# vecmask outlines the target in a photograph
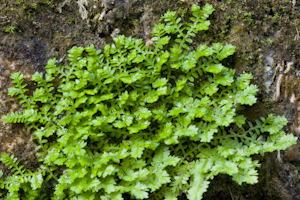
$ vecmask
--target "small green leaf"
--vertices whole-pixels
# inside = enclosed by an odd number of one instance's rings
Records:
[[[166,78],[161,78],[157,79],[154,83],[152,83],[153,88],[156,88],[165,86],[168,81]]]
[[[221,50],[219,55],[218,58],[221,62],[224,58],[226,58],[231,55],[233,55],[235,51],[235,47],[233,45],[229,44],[228,44],[224,46],[223,46],[222,50]]]
[[[220,73],[222,71],[224,67],[222,64],[209,64],[205,69],[205,71],[216,74]]]

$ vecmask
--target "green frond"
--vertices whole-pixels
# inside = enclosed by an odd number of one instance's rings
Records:
[[[256,168],[261,165],[251,155],[285,149],[296,142],[296,137],[282,131],[288,120],[284,117],[270,115],[254,122],[247,121],[245,117],[236,113],[246,105],[252,105],[256,102],[257,86],[250,83],[253,76],[248,72],[236,77],[235,70],[227,67],[220,62],[235,53],[235,47],[230,44],[214,43],[210,46],[201,44],[194,49],[190,47],[199,31],[206,30],[210,27],[209,17],[215,9],[208,3],[202,8],[194,4],[191,9],[192,13],[188,22],[184,22],[186,10],[179,14],[174,11],[167,11],[152,31],[153,36],[146,46],[142,40],[120,35],[114,38],[112,44],[108,44],[101,50],[96,50],[93,45],[86,47],[73,47],[68,52],[68,66],[62,66],[63,57],[59,62],[55,58],[48,61],[45,74],[37,72],[30,79],[37,84],[31,96],[25,95],[28,90],[24,80],[24,75],[19,72],[13,73],[11,77],[14,86],[9,89],[9,94],[19,99],[23,108],[22,112],[13,112],[3,117],[6,123],[23,123],[33,130],[34,139],[39,143],[36,148],[40,164],[36,171],[26,170],[13,155],[2,154],[0,160],[8,166],[14,175],[0,179],[0,188],[8,191],[5,199],[45,199],[44,186],[51,184],[51,196],[52,200],[67,199],[109,199],[122,200],[125,193],[136,199],[175,200],[183,191],[190,200],[200,200],[208,188],[211,179],[220,173],[230,175],[239,184],[245,183],[254,184],[258,179]]]

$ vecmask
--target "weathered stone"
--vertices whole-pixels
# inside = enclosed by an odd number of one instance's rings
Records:
[[[300,155],[299,150],[297,144],[295,144],[293,145],[286,150],[284,154],[284,159],[289,162],[298,160],[300,159]]]

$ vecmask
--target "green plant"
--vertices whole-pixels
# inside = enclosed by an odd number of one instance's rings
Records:
[[[6,6],[5,9],[7,11],[13,11],[13,7]]]
[[[54,5],[51,1],[45,0],[43,3],[46,5],[50,6],[52,9],[54,6]]]
[[[16,0],[16,4],[18,5],[24,2],[24,0]]]
[[[252,13],[250,12],[248,13],[244,13],[244,17],[248,20],[249,24],[251,24],[253,20],[251,17],[252,17]]]
[[[209,28],[210,22],[207,18],[215,10],[207,3],[203,9],[196,5],[192,6],[192,16],[189,23],[182,22],[175,12],[169,11],[161,18],[161,22],[153,30],[153,45],[149,47],[143,44],[143,40],[119,36],[113,39],[115,44],[106,45],[103,51],[94,49],[93,45],[86,48],[74,47],[68,51],[69,66],[63,66],[55,59],[49,60],[46,69],[46,75],[36,72],[31,79],[37,84],[37,89],[30,96],[22,74],[18,72],[11,75],[14,85],[9,91],[9,95],[18,97],[24,111],[9,114],[3,118],[8,123],[23,123],[33,130],[37,142],[41,165],[36,172],[20,171],[14,158],[3,154],[1,159],[17,172],[12,176],[0,181],[0,186],[8,191],[6,199],[16,199],[21,188],[23,197],[33,199],[42,194],[42,184],[57,178],[53,191],[49,196],[53,199],[105,199],[122,200],[124,192],[137,199],[176,199],[180,191],[185,191],[189,200],[199,200],[207,189],[210,180],[220,173],[231,175],[239,183],[256,183],[258,174],[255,168],[259,166],[258,161],[252,159],[251,155],[285,149],[296,142],[296,138],[291,134],[287,134],[281,129],[288,123],[284,117],[270,115],[253,124],[236,112],[243,109],[242,105],[253,105],[256,101],[257,87],[249,83],[253,76],[247,72],[235,78],[235,70],[225,67],[221,62],[235,52],[235,47],[229,44],[225,45],[215,43],[210,47],[202,44],[194,50],[190,45],[198,32]],[[13,188],[9,186],[12,182],[16,183]],[[60,82],[57,88],[53,82]],[[27,176],[29,181],[21,182]]]
[[[239,28],[234,29],[233,33],[235,34],[236,33],[240,31],[241,27],[237,27]]]
[[[12,26],[7,26],[5,30],[5,32],[10,33],[8,34],[13,34],[15,29],[15,27],[11,25]]]
[[[273,39],[272,41],[269,37],[266,41],[268,44],[272,44],[273,43]]]
[[[9,193],[4,199],[8,199],[15,200],[19,199],[19,195],[18,194],[19,188],[21,188],[26,191],[30,191],[30,196],[26,195],[25,193],[25,197],[31,197],[25,199],[37,199],[37,197],[44,198],[46,194],[40,193],[42,184],[43,182],[43,176],[45,176],[45,172],[46,172],[43,168],[39,168],[38,170],[33,173],[32,171],[28,170],[26,171],[23,166],[17,166],[19,165],[19,161],[14,156],[14,155],[9,156],[3,153],[1,155],[0,161],[5,163],[14,174],[13,176],[9,177],[7,177],[5,181],[0,180],[0,188],[6,189],[10,192]],[[0,169],[0,176],[1,178],[3,174],[1,170]],[[2,193],[0,193],[0,196],[2,196]]]
[[[72,18],[68,18],[68,20],[67,20],[69,24],[72,24],[73,20]]]

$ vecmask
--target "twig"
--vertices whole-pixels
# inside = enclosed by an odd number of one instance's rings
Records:
[[[230,189],[229,186],[228,187],[232,200],[234,200],[234,198]]]

